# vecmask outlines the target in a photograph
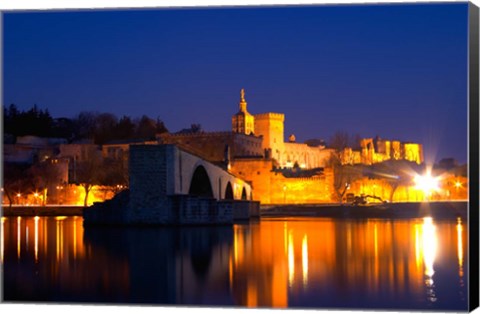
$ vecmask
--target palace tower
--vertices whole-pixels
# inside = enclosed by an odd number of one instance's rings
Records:
[[[254,120],[254,116],[250,114],[247,110],[247,103],[245,99],[245,93],[244,89],[241,89],[240,95],[239,110],[236,114],[232,116],[232,131],[236,133],[242,133],[247,135],[254,134],[255,128]]]

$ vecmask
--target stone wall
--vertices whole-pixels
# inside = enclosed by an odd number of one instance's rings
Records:
[[[326,203],[331,202],[331,198],[333,191],[333,182],[330,176],[326,175],[308,178],[287,178],[280,174],[271,174],[271,187],[270,204],[294,204],[317,203]]]
[[[173,221],[177,224],[185,225],[192,224],[228,224],[233,222],[232,204],[227,202],[218,202],[214,199],[195,197],[184,195],[176,195],[172,197],[172,206],[171,208],[173,217]]]
[[[230,171],[235,175],[251,183],[253,191],[253,200],[263,203],[270,203],[271,186],[270,181],[271,172],[273,167],[273,161],[265,159],[237,159],[232,161]]]
[[[262,148],[262,138],[257,136],[230,132],[199,132],[195,133],[169,134],[167,133],[159,134],[157,138],[160,144],[175,144],[182,148],[211,162],[223,162],[225,159],[225,148],[228,144],[230,150],[231,157],[238,156],[263,156],[264,152]]]
[[[297,163],[300,167],[309,169],[321,167],[326,167],[334,150],[316,147],[311,147],[306,144],[300,143],[284,143],[284,151],[281,155],[281,159],[277,160],[281,166],[293,167]]]
[[[281,204],[285,203],[289,204],[304,203],[319,203],[330,202],[333,191],[333,173],[327,169],[322,176],[318,176],[306,178],[287,178],[280,172],[272,171],[273,165],[273,160],[234,160],[232,163],[231,172],[247,181],[251,182],[253,190],[253,200],[259,201],[263,204]]]

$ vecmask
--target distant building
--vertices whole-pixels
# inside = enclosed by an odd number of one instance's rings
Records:
[[[55,138],[45,138],[34,136],[22,136],[16,138],[16,144],[3,144],[3,154],[4,162],[11,163],[21,163],[32,164],[37,161],[43,161],[57,154],[59,146],[67,142],[65,139]]]
[[[385,140],[378,137],[375,138],[365,138],[360,141],[360,151],[355,151],[351,148],[347,147],[340,154],[342,164],[362,164],[369,165],[382,162],[388,160],[405,160],[414,162],[420,164],[424,162],[423,151],[423,145],[416,143]]]

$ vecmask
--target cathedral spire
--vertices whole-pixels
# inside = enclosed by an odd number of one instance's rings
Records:
[[[243,87],[240,92],[240,97],[239,108],[241,112],[247,112],[247,103],[245,99],[245,91]]]

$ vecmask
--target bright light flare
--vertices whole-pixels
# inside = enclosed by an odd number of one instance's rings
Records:
[[[438,177],[432,177],[431,173],[427,172],[424,176],[416,175],[414,179],[415,185],[416,188],[428,194],[434,191],[438,191],[439,189],[439,184],[440,178]]]

